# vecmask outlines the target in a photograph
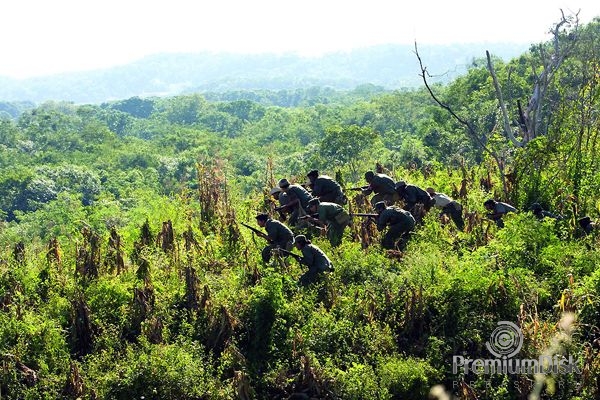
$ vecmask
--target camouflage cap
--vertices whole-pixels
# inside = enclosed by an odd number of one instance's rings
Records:
[[[307,175],[307,177],[318,177],[319,173],[319,171],[317,170],[311,170]]]
[[[285,188],[290,186],[290,183],[285,177],[278,182],[278,186],[281,188]]]

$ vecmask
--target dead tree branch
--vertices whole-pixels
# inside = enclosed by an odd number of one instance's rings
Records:
[[[434,101],[442,108],[446,110],[453,118],[466,128],[467,133],[485,153],[489,154],[495,161],[499,169],[504,190],[506,194],[506,186],[504,170],[504,164],[499,155],[492,151],[487,145],[486,141],[481,137],[473,126],[472,123],[460,117],[451,107],[440,100],[433,91],[427,80],[427,76],[429,76],[427,69],[423,64],[422,60],[418,51],[417,43],[415,41],[415,53],[419,63],[421,71],[420,75],[424,83],[425,87]]]

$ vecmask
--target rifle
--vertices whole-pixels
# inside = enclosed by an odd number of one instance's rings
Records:
[[[379,216],[379,214],[363,213],[350,213],[348,214],[352,217],[356,216],[357,217],[363,217],[374,218],[378,218]]]
[[[346,188],[343,190],[358,191],[367,190],[369,188],[368,184],[367,186],[354,187]]]
[[[294,253],[290,251],[286,250],[282,248],[278,248],[273,250],[282,253],[286,255],[292,256],[294,258],[298,261],[302,260],[302,256]]]
[[[269,241],[271,241],[270,240],[266,234],[251,226],[244,223],[241,223],[241,225],[249,229],[259,236]]]
[[[309,214],[298,217],[298,219],[303,219],[314,218],[318,218],[318,213],[314,213],[316,214]]]

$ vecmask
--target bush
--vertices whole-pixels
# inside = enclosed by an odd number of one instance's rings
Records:
[[[86,374],[89,387],[94,387],[100,397],[109,400],[141,398],[152,399],[220,399],[229,398],[227,391],[216,380],[216,374],[210,360],[204,354],[204,350],[197,345],[188,343],[181,343],[170,345],[151,345],[144,341],[138,346],[129,346],[122,357],[116,358],[109,352],[101,353],[89,361],[89,367]]]
[[[425,361],[411,358],[405,359],[394,357],[380,359],[376,372],[379,379],[379,387],[388,391],[391,399],[414,400],[420,400],[426,398],[430,388],[439,378],[439,374]]]

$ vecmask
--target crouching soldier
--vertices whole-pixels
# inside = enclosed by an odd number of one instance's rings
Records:
[[[375,194],[370,201],[373,207],[377,202],[384,201],[388,204],[391,205],[395,203],[400,199],[395,189],[395,184],[392,178],[384,174],[376,173],[372,171],[367,171],[365,174],[365,180],[368,184],[368,186],[362,190],[363,195],[368,196],[375,192]]]
[[[297,260],[308,267],[308,271],[301,276],[298,283],[303,286],[307,286],[319,280],[323,273],[333,271],[333,265],[329,259],[321,249],[313,244],[303,235],[299,235],[295,237],[295,247],[302,252],[302,257]]]
[[[462,214],[462,205],[443,193],[438,193],[432,188],[427,188],[426,190],[433,199],[435,203],[434,206],[439,209],[441,209],[440,217],[445,214],[450,216],[453,221],[458,229],[458,230],[463,231],[464,227],[464,222]]]
[[[329,176],[324,175],[320,175],[318,170],[311,170],[307,175],[312,187],[312,196],[319,199],[322,202],[336,203],[340,205],[346,204],[347,200],[339,183]]]
[[[268,214],[261,213],[256,216],[257,224],[261,227],[265,228],[267,236],[266,237],[269,243],[261,252],[262,260],[266,263],[268,263],[271,257],[271,253],[273,249],[280,248],[289,251],[292,249],[294,241],[293,232],[285,225],[279,221],[270,218]]]
[[[489,199],[484,202],[484,207],[491,212],[487,214],[487,218],[493,220],[499,228],[504,228],[504,223],[502,217],[507,214],[512,212],[514,214],[517,210],[513,206],[503,202],[499,202],[493,199]]]
[[[550,218],[558,220],[562,220],[563,218],[562,216],[555,214],[543,209],[543,208],[540,204],[536,202],[531,205],[530,209],[533,214],[538,220],[542,220],[546,218]]]
[[[277,183],[282,192],[280,195],[280,199],[286,199],[281,201],[281,206],[276,211],[284,210],[283,211],[290,214],[289,223],[292,226],[297,226],[299,222],[299,217],[305,216],[308,208],[308,201],[313,197],[306,189],[299,185],[290,183],[287,179],[283,178]]]
[[[350,216],[341,205],[335,203],[325,202],[321,202],[318,198],[314,198],[309,201],[309,205],[310,215],[306,217],[313,223],[322,227],[326,227],[327,231],[327,237],[333,248],[341,244],[345,228],[350,224]]]
[[[399,250],[403,252],[410,237],[411,232],[415,226],[415,220],[411,213],[405,210],[393,206],[387,207],[384,201],[375,204],[375,210],[378,215],[377,228],[380,232],[388,227],[381,244],[384,249],[395,249],[397,241]]]
[[[416,185],[408,184],[404,181],[400,181],[395,184],[395,189],[399,196],[405,203],[404,209],[412,213],[414,211],[417,204],[421,204],[425,211],[429,211],[434,204],[435,203],[429,193]]]
[[[597,229],[596,223],[592,221],[590,217],[586,216],[579,219],[578,222],[584,234],[584,236],[592,235]]]

